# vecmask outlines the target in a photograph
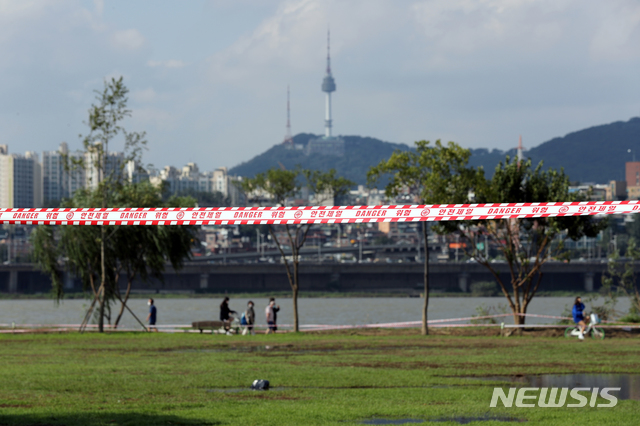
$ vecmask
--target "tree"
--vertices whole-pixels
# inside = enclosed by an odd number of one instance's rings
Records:
[[[40,268],[52,278],[54,295],[58,301],[64,297],[61,277],[64,269],[81,278],[84,289],[90,291],[93,299],[82,323],[84,327],[91,318],[96,304],[105,301],[101,311],[98,304],[98,317],[103,316],[107,323],[112,324],[111,308],[112,302],[121,304],[113,325],[118,326],[125,309],[137,318],[127,305],[133,282],[138,278],[145,282],[152,278],[162,279],[166,264],[170,263],[178,271],[183,265],[184,260],[189,258],[192,244],[196,237],[196,229],[192,226],[145,226],[103,226],[106,236],[104,250],[99,243],[103,230],[95,226],[43,226],[36,228],[32,235],[34,250],[34,257]],[[161,191],[146,182],[118,185],[111,191],[110,207],[192,207],[195,201],[190,198],[172,198],[166,203],[161,202]],[[76,192],[73,198],[65,202],[62,206],[75,208],[92,207],[101,199],[100,190],[83,189]],[[120,275],[126,278],[126,290],[122,295],[119,284]],[[106,276],[102,279],[102,261]]]
[[[301,186],[299,181],[301,176],[305,177],[306,185],[316,197],[316,202],[321,202],[344,195],[354,183],[342,177],[336,177],[336,171],[332,169],[326,172],[297,169],[293,170],[285,170],[273,168],[264,173],[258,173],[254,178],[246,179],[241,182],[241,187],[249,199],[260,200],[265,200],[278,206],[285,206],[288,201],[300,192]],[[284,224],[291,253],[291,260],[289,260],[282,243],[276,236],[273,225],[269,225],[269,231],[281,254],[285,267],[288,279],[292,292],[294,323],[294,332],[299,332],[299,322],[297,301],[299,290],[299,253],[305,242],[312,224],[302,224],[294,225]]]
[[[491,272],[502,291],[514,316],[514,324],[524,324],[528,306],[538,290],[542,277],[542,266],[551,259],[565,257],[564,242],[568,239],[578,240],[584,236],[593,237],[606,227],[608,221],[589,216],[567,216],[493,220],[484,220],[469,222],[448,222],[442,226],[459,233],[466,254],[484,266]],[[570,181],[563,170],[544,169],[542,162],[533,168],[530,160],[524,162],[508,158],[503,162],[499,163],[492,178],[476,185],[475,190],[475,202],[482,203],[566,202],[583,200],[580,195],[569,192]],[[487,255],[486,250],[478,248],[488,241],[493,243],[504,258],[509,268],[509,283],[504,281]],[[539,212],[544,213],[544,208]]]
[[[193,227],[123,227],[103,225],[98,227],[88,226],[67,226],[57,229],[50,227],[38,227],[33,235],[34,247],[34,256],[38,265],[52,277],[53,290],[57,300],[64,296],[60,278],[61,271],[66,268],[81,278],[85,288],[92,290],[93,300],[82,324],[88,321],[97,303],[99,331],[104,331],[104,320],[110,321],[110,302],[118,300],[122,303],[118,322],[126,305],[132,281],[137,275],[145,279],[151,275],[159,276],[168,260],[176,267],[180,267],[183,259],[189,257],[191,241],[196,237]],[[128,161],[138,162],[146,144],[145,133],[127,132],[120,123],[132,114],[127,108],[127,90],[122,78],[106,81],[102,91],[97,91],[96,102],[89,110],[88,134],[82,138],[85,154],[81,158],[67,159],[67,169],[83,168],[88,179],[86,187],[77,191],[71,199],[63,202],[63,207],[162,207],[161,190],[153,187],[147,182],[133,184],[123,179],[123,170]],[[109,156],[108,145],[116,138],[124,141],[124,157]],[[127,274],[128,287],[123,300],[118,285],[118,279],[123,271]],[[174,206],[175,202],[185,199],[173,199],[168,206]]]
[[[180,191],[174,194],[169,194],[169,190],[162,193],[167,200],[173,197],[190,197],[194,199],[199,207],[222,207],[230,205],[230,201],[229,197],[225,197],[224,194],[218,191],[198,191],[191,189]]]
[[[121,122],[131,115],[131,111],[127,109],[128,91],[121,76],[118,80],[113,78],[109,81],[105,81],[103,91],[96,91],[97,103],[90,106],[88,123],[89,133],[83,137],[83,144],[87,153],[88,165],[81,160],[78,165],[85,168],[91,186],[96,185],[101,197],[101,207],[106,208],[109,203],[110,189],[121,180],[123,167],[129,161],[135,161],[140,155],[146,143],[145,133],[128,132],[122,127]],[[115,287],[115,283],[108,283],[105,247],[107,235],[105,226],[101,226],[99,242],[101,253],[101,259],[100,272],[101,284],[97,294],[99,305],[99,332],[104,331],[105,306],[108,294],[106,289]],[[111,141],[118,137],[124,137],[125,143],[125,150],[128,154],[128,158],[120,164],[110,161],[108,148]]]
[[[619,253],[614,253],[609,259],[606,272],[602,275],[602,284],[607,294],[604,307],[612,311],[617,301],[617,290],[621,290],[630,299],[631,307],[628,313],[631,315],[640,313],[640,286],[638,285],[635,270],[635,264],[640,258],[640,249],[637,245],[635,238],[632,236],[629,240],[624,259],[621,259]],[[599,314],[602,318],[606,320],[603,316]]]
[[[443,145],[439,139],[432,146],[428,140],[415,142],[415,151],[395,151],[390,158],[381,162],[376,166],[371,168],[367,175],[370,184],[376,184],[382,177],[390,175],[390,180],[386,187],[386,196],[391,197],[398,196],[402,191],[407,190],[415,196],[417,203],[428,204],[466,203],[469,199],[469,192],[475,185],[482,172],[467,167],[470,156],[470,151],[462,148],[453,142]],[[428,330],[429,278],[428,224],[423,221],[422,226],[424,245],[424,300],[422,316],[422,334],[427,336]]]
[[[139,278],[144,282],[148,282],[151,277],[162,280],[166,263],[169,262],[175,270],[181,269],[185,260],[190,257],[192,242],[195,238],[196,230],[191,226],[145,226],[124,227],[114,234],[112,243],[117,256],[115,276],[119,277],[123,271],[125,275],[127,283],[125,294],[121,296],[119,284],[114,289],[116,298],[121,302],[120,311],[113,325],[117,327],[124,312],[135,279]],[[163,206],[160,191],[147,182],[125,185],[114,194],[114,205],[121,207],[156,207]],[[174,198],[168,200],[168,207],[194,207],[194,200],[187,198]]]

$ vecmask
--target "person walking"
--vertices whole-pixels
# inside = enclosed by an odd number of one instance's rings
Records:
[[[255,318],[254,303],[250,300],[247,305],[247,309],[243,315],[245,324],[245,328],[243,330],[243,335],[249,334],[253,335],[255,334],[254,327]]]
[[[146,320],[148,321],[149,325],[149,331],[154,330],[157,332],[158,330],[156,326],[157,314],[157,309],[152,298],[148,298],[149,313]]]
[[[279,305],[276,305],[275,298],[271,297],[273,298],[270,298],[270,302],[273,302],[273,310],[274,314],[273,317],[274,327],[274,331],[278,330],[277,329],[277,314],[280,309]]]
[[[275,329],[274,314],[273,308],[274,302],[272,301],[271,300],[265,309],[265,314],[268,327],[266,334],[268,334],[275,333]]]
[[[229,306],[229,297],[225,297],[223,301],[220,306],[220,321],[222,321],[227,335],[231,335],[230,329],[230,325],[234,318],[229,314],[233,314],[237,315],[237,312],[230,309]]]
[[[271,297],[269,303],[265,310],[266,317],[268,326],[267,334],[274,333],[277,331],[277,312],[281,309],[275,303],[275,299]]]

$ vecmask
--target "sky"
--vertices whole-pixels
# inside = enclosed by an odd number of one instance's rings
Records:
[[[10,153],[53,151],[65,140],[73,150],[81,147],[80,135],[87,134],[87,112],[106,79],[122,76],[128,89],[132,115],[124,124],[129,131],[146,131],[149,148],[143,160],[158,167],[196,162],[202,170],[236,166],[282,141],[286,130],[286,91],[290,85],[292,133],[323,133],[324,95],[320,89],[326,66],[326,32],[331,29],[332,70],[338,89],[333,95],[334,134],[370,136],[386,141],[410,144],[417,140],[452,140],[467,148],[515,148],[520,134],[526,148],[579,129],[640,116],[640,2],[633,0],[349,0],[284,0],[164,1],[0,0],[0,144],[8,144]]]

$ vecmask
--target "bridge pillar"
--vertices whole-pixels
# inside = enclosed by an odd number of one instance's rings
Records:
[[[586,272],[585,274],[584,272],[584,288],[585,292],[593,292],[594,288],[594,273],[590,272]]]
[[[74,286],[74,278],[72,274],[66,271],[63,275],[63,286],[65,290],[72,290]]]
[[[458,284],[461,291],[466,293],[468,290],[468,274],[466,273],[462,273],[458,275]]]
[[[11,269],[9,273],[9,284],[8,289],[9,293],[17,293],[18,289],[18,271],[14,269]]]
[[[202,289],[206,289],[208,288],[208,284],[209,274],[207,273],[202,273],[204,274],[200,274],[200,288]]]

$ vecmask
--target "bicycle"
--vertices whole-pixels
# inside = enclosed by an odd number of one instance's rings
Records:
[[[590,320],[584,332],[585,336],[590,334],[593,339],[601,339],[601,340],[605,338],[605,333],[604,329],[594,326],[600,324],[600,320],[597,314],[590,314]],[[566,329],[564,333],[565,337],[580,336],[580,330],[579,326],[573,326]]]

